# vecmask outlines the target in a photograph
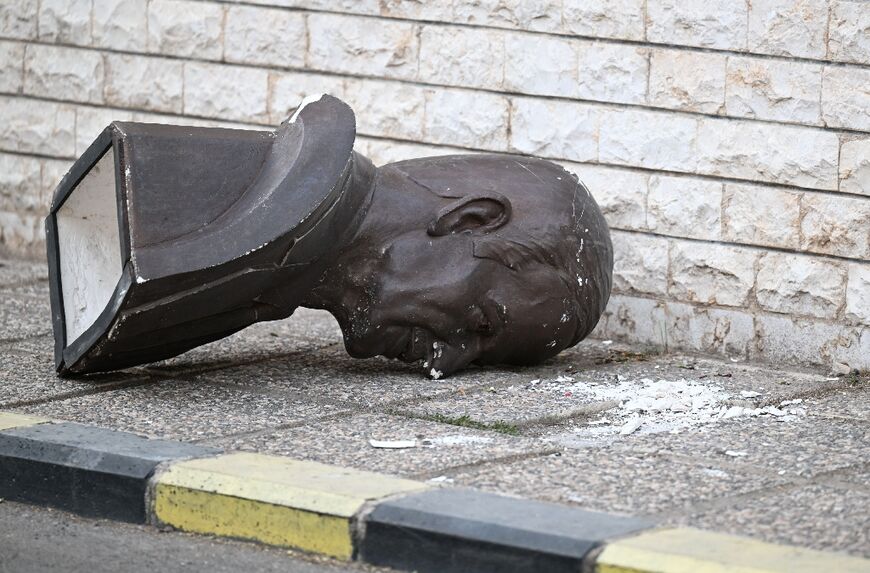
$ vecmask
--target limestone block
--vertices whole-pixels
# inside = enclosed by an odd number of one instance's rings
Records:
[[[141,108],[149,110],[180,113],[182,109],[183,83],[182,62],[178,60],[138,56],[107,54],[106,59],[106,85],[105,94],[107,104],[124,107]]]
[[[870,3],[863,1],[851,1],[835,0],[832,4],[829,29],[828,54],[831,60],[859,63],[870,64]]]
[[[757,257],[756,252],[746,249],[724,245],[692,243],[678,240],[671,243],[671,275],[669,283],[669,294],[679,300],[705,304],[715,304],[727,306],[745,306],[754,283],[754,267]]]
[[[103,103],[104,67],[102,54],[93,51],[42,45],[29,45],[25,55],[25,69],[24,92],[31,95],[92,103]]]
[[[415,140],[420,140],[423,136],[423,117],[425,109],[426,90],[422,87],[395,82],[347,79],[345,93],[347,103],[353,108],[357,119],[357,128],[359,132],[376,136]]]
[[[453,0],[382,0],[380,3],[380,12],[383,16],[408,19],[435,21],[443,21],[448,22],[452,20],[453,12]]]
[[[756,344],[752,354],[754,358],[776,363],[798,365],[830,367],[835,364],[845,365],[850,368],[865,369],[870,368],[870,328],[852,327],[813,320],[781,315],[760,314],[756,318]]]
[[[621,39],[640,41],[644,40],[644,0],[563,0],[563,25],[566,32],[582,36]]]
[[[854,198],[836,195],[813,194],[805,194],[802,201],[801,239],[801,250],[830,254],[859,259],[870,259],[870,202],[862,198]]]
[[[649,101],[653,106],[717,114],[722,109],[725,97],[725,56],[721,54],[662,49],[652,51],[650,62]]]
[[[44,246],[43,215],[0,211],[0,250],[33,255],[44,255]]]
[[[596,330],[611,339],[662,348],[667,344],[667,316],[664,302],[643,298],[613,294],[603,315]]]
[[[20,92],[23,88],[23,77],[25,44],[13,42],[0,42],[0,92],[7,93],[13,93]]]
[[[34,9],[34,5],[33,0],[4,0],[0,5],[0,36],[7,38],[29,39],[37,37],[37,21],[38,11]]]
[[[654,175],[649,180],[647,224],[650,230],[657,233],[666,235],[714,240],[720,240],[722,189],[722,184],[717,182],[685,177],[674,177]]]
[[[861,194],[870,196],[870,139],[860,139],[844,142],[841,148],[839,169],[840,185],[839,189],[843,192]]]
[[[420,62],[419,79],[425,82],[446,85],[500,89],[504,75],[505,56],[504,33],[485,29],[433,26],[423,26],[421,31],[420,46]]]
[[[91,0],[41,0],[39,3],[38,38],[43,41],[84,45],[91,45]]]
[[[400,142],[369,138],[360,135],[356,141],[355,149],[368,157],[378,166],[390,163],[410,159],[455,154],[457,150],[448,148],[408,142]]]
[[[798,123],[820,124],[821,65],[768,59],[737,57],[728,57],[726,112],[730,116],[756,118]]]
[[[723,232],[725,240],[742,243],[795,249],[799,249],[800,193],[769,187],[729,183],[725,185],[723,204]]]
[[[507,133],[509,106],[507,98],[499,95],[457,90],[437,89],[439,90],[427,90],[424,128],[425,140],[429,143],[502,151],[507,148]]]
[[[512,150],[524,154],[577,161],[593,161],[597,159],[597,148],[600,113],[595,107],[578,103],[528,98],[515,98],[511,110],[511,125],[510,144]]]
[[[859,263],[853,263],[849,265],[848,272],[846,299],[846,318],[857,322],[864,325],[870,325],[870,263],[864,262]]]
[[[648,66],[648,54],[646,49],[622,44],[610,44],[595,42],[578,43],[579,51],[578,84],[577,97],[585,99],[608,102],[641,104],[646,102]]]
[[[121,50],[138,51],[145,51],[147,43],[147,36],[145,32],[147,25],[147,0],[93,0],[93,45]]]
[[[114,121],[133,121],[134,117],[132,112],[124,110],[118,110],[106,107],[82,107],[75,109],[75,136],[75,156],[81,155],[109,124]]]
[[[454,8],[454,22],[525,30],[554,32],[559,30],[561,26],[561,0],[540,0],[532,2],[527,0],[463,0],[455,3]]]
[[[413,79],[417,76],[418,48],[417,26],[404,22],[366,19],[334,14],[310,14],[308,18],[309,32],[309,57],[308,64],[311,68],[355,74]]]
[[[668,350],[679,349],[711,354],[718,354],[744,358],[749,356],[755,336],[753,315],[741,311],[698,307],[683,303],[667,302],[668,323],[667,334]]]
[[[71,158],[74,154],[75,109],[72,105],[28,99],[19,99],[14,97],[0,96],[0,149],[11,151],[27,152]]]
[[[666,239],[655,236],[615,231],[611,233],[614,250],[613,288],[616,293],[630,294],[665,295],[667,290],[668,256],[668,243]]]
[[[148,51],[170,55],[210,59],[220,59],[223,51],[222,40],[224,9],[221,5],[187,0],[151,0],[148,6],[148,34],[147,43]]]
[[[41,179],[41,161],[37,158],[19,155],[0,153],[0,211],[17,212],[43,210],[44,206],[40,203]]]
[[[610,227],[619,229],[640,230],[646,229],[646,213],[647,175],[643,173],[595,165],[564,163],[564,167],[577,175],[590,191]]]
[[[828,127],[840,127],[857,130],[870,131],[870,69],[863,69],[850,67],[828,66],[823,70],[822,99],[822,119]]]
[[[520,33],[505,33],[505,52],[508,56],[505,63],[504,86],[508,91],[535,94],[573,97],[578,93],[578,55],[576,43],[568,39]]]
[[[837,189],[837,172],[839,141],[836,134],[814,128],[765,124],[727,119],[701,118],[697,137],[698,171],[705,174],[831,190]]]
[[[270,124],[276,126],[290,117],[299,105],[304,97],[315,94],[326,93],[345,100],[345,79],[340,76],[292,72],[271,72],[269,79],[270,90],[269,97],[269,106]],[[361,119],[357,112],[357,122]]]
[[[305,67],[306,33],[305,17],[298,12],[242,6],[233,6],[228,8],[226,15],[224,37],[224,57],[226,61],[249,64],[282,66],[287,67]]]
[[[782,313],[833,319],[844,302],[846,271],[842,265],[810,256],[771,252],[763,255],[760,260],[756,294],[759,305],[765,309]]]
[[[44,159],[42,162],[41,187],[38,197],[42,209],[47,213],[49,207],[51,203],[55,190],[58,186],[63,178],[68,172],[72,166],[73,162],[69,160],[64,160]]]
[[[642,110],[625,109],[602,111],[599,146],[600,162],[685,172],[691,172],[696,169],[697,161],[695,142],[698,126],[698,120],[692,117]]]
[[[184,67],[184,113],[218,119],[258,122],[268,121],[267,108],[268,74],[265,70],[213,64],[202,64],[187,62]]]
[[[747,10],[744,3],[731,0],[647,0],[647,40],[656,43],[671,44],[733,50],[744,50],[746,45]]]
[[[826,53],[825,39],[828,16],[828,0],[753,0],[749,3],[748,50],[752,52],[819,59],[824,58]]]

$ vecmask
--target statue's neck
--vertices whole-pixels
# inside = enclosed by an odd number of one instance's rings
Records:
[[[354,244],[370,206],[374,189],[376,169],[367,157],[354,152],[352,166],[343,185],[343,190],[335,202],[321,217],[313,228],[297,240],[285,258],[285,266],[297,269],[291,281],[283,286],[289,300],[302,300],[301,306],[331,309],[331,300],[340,296],[340,284],[331,284],[331,273],[340,257]]]

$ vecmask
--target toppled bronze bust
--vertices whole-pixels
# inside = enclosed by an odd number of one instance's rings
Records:
[[[611,287],[613,256],[607,225],[590,193],[571,173],[548,161],[505,155],[458,155],[402,161],[378,168],[354,150],[355,118],[349,106],[330,96],[308,99],[275,133],[118,122],[111,124],[73,166],[56,191],[46,225],[57,371],[63,376],[108,371],[168,358],[235,332],[255,322],[287,318],[299,306],[326,309],[338,319],[349,354],[361,358],[381,355],[409,362],[421,360],[425,374],[437,379],[473,364],[536,364],[579,342],[592,330],[606,306]]]

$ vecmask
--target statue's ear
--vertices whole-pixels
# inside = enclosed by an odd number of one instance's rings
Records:
[[[505,197],[495,192],[482,192],[468,195],[452,202],[438,211],[435,218],[428,224],[427,233],[432,236],[441,236],[468,231],[475,233],[486,233],[496,230],[508,222],[511,216],[511,202]]]

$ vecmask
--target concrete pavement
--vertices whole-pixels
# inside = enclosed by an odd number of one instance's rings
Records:
[[[737,363],[728,358],[667,355],[590,339],[539,368],[476,369],[445,380],[425,380],[414,367],[381,360],[357,361],[345,356],[334,321],[321,313],[303,310],[286,321],[256,325],[232,337],[165,362],[84,381],[59,380],[52,373],[47,288],[40,265],[7,262],[0,269],[0,349],[0,409],[60,419],[216,447],[287,456],[448,485],[461,485],[595,510],[652,517],[673,525],[687,525],[823,550],[870,557],[868,473],[870,469],[870,384],[863,375],[835,376],[825,372],[793,372],[781,366]],[[414,441],[414,447],[399,450],[373,447],[371,440]]]

